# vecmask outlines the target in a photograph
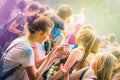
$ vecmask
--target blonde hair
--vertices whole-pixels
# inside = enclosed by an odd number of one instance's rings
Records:
[[[93,63],[93,67],[94,65],[93,69],[95,73],[96,77],[97,75],[98,80],[111,80],[112,73],[112,69],[114,65],[114,63],[116,59],[111,53],[108,53],[104,51],[105,52],[101,52],[97,54],[96,55],[94,58]]]
[[[82,46],[86,47],[87,43],[91,40],[89,39],[95,38],[94,33],[89,29],[81,29],[78,33],[76,38],[76,42],[77,44],[81,44]]]
[[[114,49],[110,52],[117,58],[120,58],[120,51],[118,49]]]
[[[76,38],[77,42],[76,40],[77,43],[82,45],[84,48],[85,53],[82,59],[81,63],[84,63],[84,62],[86,58],[89,54],[91,51],[91,50],[95,44],[96,40],[96,37],[93,32],[89,29],[81,29],[77,36],[77,40]],[[82,65],[83,64],[81,64],[81,65]]]
[[[94,30],[93,25],[89,24],[86,24],[82,26],[82,29],[87,29]]]

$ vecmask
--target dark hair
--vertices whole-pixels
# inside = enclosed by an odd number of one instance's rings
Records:
[[[31,33],[33,34],[36,33],[36,32],[42,30],[40,31],[46,32],[48,28],[52,28],[53,24],[53,22],[48,18],[44,16],[35,14],[34,15],[28,16],[27,19],[28,25],[27,23],[28,29],[30,32]]]
[[[54,25],[54,27],[61,30],[64,30],[64,22],[56,15],[52,14],[48,17],[53,21]]]
[[[35,10],[39,10],[40,8],[40,4],[38,2],[35,2],[31,3],[28,7],[28,9]]]
[[[24,11],[25,7],[26,9],[27,3],[23,0],[19,2],[18,2],[16,6],[16,7],[22,11]]]
[[[46,11],[46,8],[43,6],[41,6],[39,10],[41,10],[38,12],[43,13]]]

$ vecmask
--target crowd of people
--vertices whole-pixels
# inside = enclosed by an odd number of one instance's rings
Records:
[[[116,33],[111,33],[108,35],[99,36],[95,30],[93,25],[85,23],[85,9],[81,8],[79,13],[77,14],[73,14],[73,11],[71,6],[67,4],[63,4],[58,7],[57,10],[53,10],[50,6],[33,0],[6,0],[3,5],[0,6],[0,47],[0,80],[120,80],[120,46],[116,39],[118,37],[114,34]],[[8,1],[13,1],[15,5],[10,5],[12,4]],[[6,14],[3,9],[8,9]],[[7,16],[4,17],[4,12]],[[9,2],[10,6],[8,4]]]

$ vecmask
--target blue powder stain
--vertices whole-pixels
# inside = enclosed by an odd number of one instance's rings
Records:
[[[42,45],[41,46],[42,51],[46,50],[44,48],[44,44]]]
[[[28,48],[27,51],[29,54],[32,54],[32,49]]]

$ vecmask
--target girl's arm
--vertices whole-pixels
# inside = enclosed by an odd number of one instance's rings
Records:
[[[13,21],[9,28],[9,31],[15,34],[19,34],[17,35],[21,34],[21,31],[16,28],[16,27],[20,24],[15,21]]]
[[[36,42],[36,44],[35,42],[32,46],[32,48],[34,52],[34,56],[35,64],[36,68],[40,68],[39,67],[45,60],[47,56],[45,56],[41,58],[40,56],[41,52],[40,48],[40,44]]]
[[[66,71],[70,70],[73,65],[74,65],[76,61],[79,61],[82,56],[82,52],[78,49],[74,49],[70,54],[65,64],[63,65],[68,69]],[[63,76],[63,72],[60,70],[50,79],[52,80],[56,80]]]
[[[62,54],[68,54],[69,53],[66,49],[65,51],[62,45],[61,47],[57,48],[56,49],[51,51],[48,55],[44,61],[45,62],[41,62],[43,63],[39,66],[38,70],[35,66],[36,65],[25,67],[25,68],[27,72],[30,79],[31,80],[37,80],[41,79],[44,72],[49,65],[53,64],[53,63],[55,60],[61,58],[56,56],[59,56],[57,55],[61,53]]]
[[[69,80],[74,80],[79,79],[82,73],[85,69],[86,68],[83,68],[73,73],[69,76]]]

